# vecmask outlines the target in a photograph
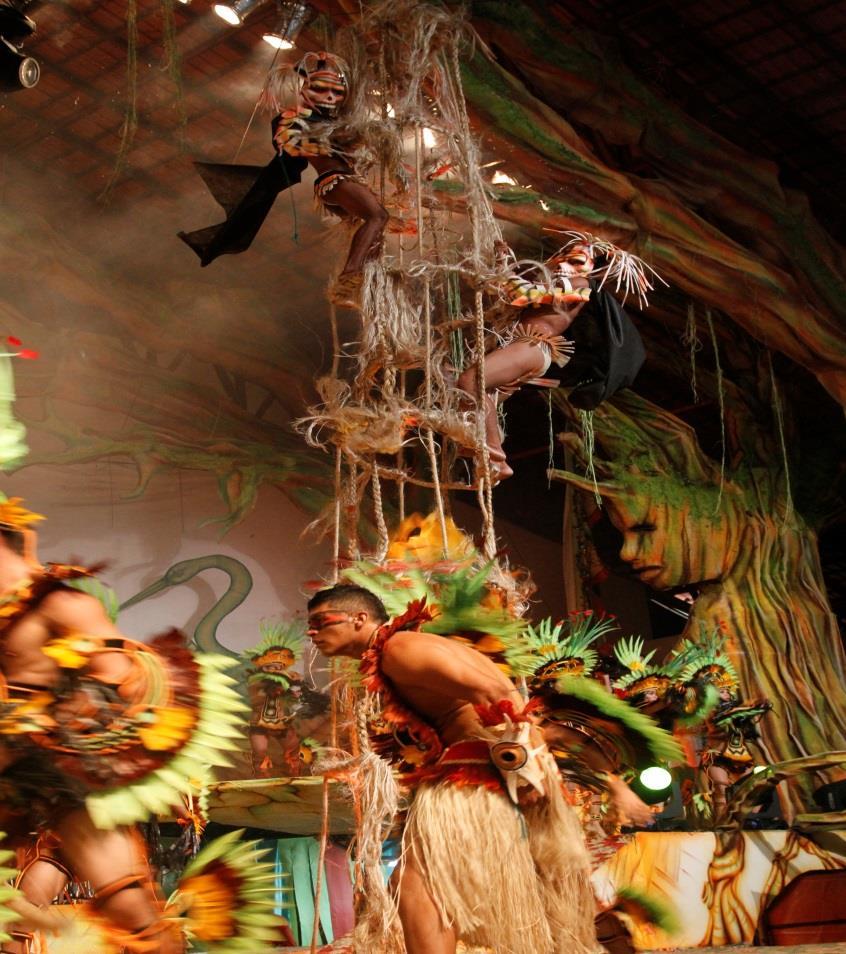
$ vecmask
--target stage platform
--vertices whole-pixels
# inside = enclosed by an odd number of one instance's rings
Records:
[[[738,946],[724,947],[671,949],[670,954],[846,954],[846,943],[836,943],[832,944],[818,944],[793,946],[761,947]],[[659,952],[641,952],[641,954],[667,954],[666,948]]]
[[[212,821],[236,827],[253,827],[295,836],[316,835],[320,833],[323,810],[323,778],[314,777],[231,780],[213,783],[209,788],[209,816]],[[331,835],[351,835],[354,831],[353,809],[346,785],[329,781],[329,829]]]
[[[669,954],[846,954],[846,943],[830,944],[769,947],[756,947],[742,946],[699,948],[679,948],[669,949]],[[346,954],[352,950],[341,941],[336,944],[318,948],[318,954]],[[310,948],[282,948],[283,954],[309,954]],[[668,954],[668,948],[660,951],[647,951],[640,954]]]

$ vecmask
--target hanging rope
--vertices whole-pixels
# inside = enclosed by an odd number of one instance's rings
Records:
[[[548,458],[547,467],[548,489],[552,487],[552,480],[551,473],[554,468],[554,439],[553,412],[552,391],[548,389],[547,394],[548,441]]]
[[[696,354],[701,348],[701,344],[698,339],[695,308],[694,301],[689,301],[687,308],[687,316],[685,330],[682,337],[682,341],[688,348],[691,376],[691,385],[693,398],[696,403],[699,399],[697,388],[697,373]]]
[[[137,0],[127,0],[126,18],[127,40],[127,64],[126,81],[127,85],[125,117],[121,132],[121,137],[114,168],[106,185],[98,197],[99,202],[107,202],[113,188],[121,176],[125,168],[138,125],[137,101],[138,87],[138,70],[137,53],[138,45]]]
[[[405,479],[397,479],[399,522],[405,521]],[[404,451],[401,445],[396,456],[396,461],[397,471],[401,473],[404,471]],[[403,368],[400,373],[400,386],[401,398],[405,400],[406,392],[406,372]]]
[[[351,455],[348,459],[348,484],[345,490],[346,501],[347,543],[348,556],[352,561],[360,558],[358,531],[358,465]]]
[[[374,507],[374,519],[376,524],[378,536],[377,548],[374,558],[377,563],[383,562],[387,555],[389,544],[389,533],[384,514],[378,463],[374,460],[371,465],[371,489]]]
[[[783,524],[786,525],[793,515],[793,506],[789,463],[786,444],[783,411],[780,395],[775,377],[771,351],[767,350],[768,365],[772,398],[778,435],[782,456],[785,478],[786,503]]]
[[[485,429],[486,405],[486,386],[484,356],[484,311],[482,290],[477,290],[475,294],[476,344],[476,375],[478,408],[476,417],[477,425],[477,443],[475,464],[477,484],[477,496],[483,520],[482,533],[484,556],[489,559],[494,559],[496,552],[496,545],[494,528],[491,471],[491,464]]]
[[[161,0],[163,19],[163,42],[165,53],[165,68],[170,77],[175,89],[175,103],[179,120],[179,131],[180,151],[185,152],[185,135],[188,119],[183,87],[181,67],[181,58],[178,46],[175,18],[175,0]]]
[[[594,498],[598,507],[602,507],[602,498],[599,490],[595,467],[595,432],[593,420],[593,412],[579,409],[578,414],[580,422],[584,453],[586,458],[585,477],[592,482]]]
[[[320,928],[320,900],[323,886],[325,859],[328,842],[329,826],[329,803],[330,781],[328,776],[324,774],[322,782],[322,801],[321,805],[322,819],[314,894],[314,910],[310,949],[310,954],[316,954],[318,949]]]
[[[338,583],[339,574],[342,504],[342,453],[341,448],[337,446],[335,454],[334,499],[333,555],[332,565],[333,569],[332,584]]]
[[[718,495],[714,513],[718,513],[721,503],[725,477],[726,453],[725,410],[724,399],[723,374],[721,365],[717,338],[710,309],[706,309],[706,316],[714,354],[716,373],[716,378],[720,418],[721,450],[720,479]]]

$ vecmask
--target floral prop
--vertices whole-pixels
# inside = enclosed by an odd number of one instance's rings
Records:
[[[226,752],[236,750],[245,708],[225,670],[233,666],[231,658],[205,653],[195,656],[185,648],[182,635],[174,630],[144,645],[127,639],[109,640],[109,651],[122,653],[133,663],[132,699],[129,703],[118,691],[87,673],[90,657],[103,650],[102,640],[75,633],[58,634],[43,649],[56,662],[66,680],[89,705],[84,716],[63,715],[49,731],[33,736],[31,740],[52,754],[55,766],[63,773],[82,782],[91,792],[86,799],[87,808],[97,826],[104,829],[145,820],[152,813],[166,814],[194,789],[195,780],[206,778],[209,765],[230,765]],[[51,713],[61,700],[51,699],[45,711]]]

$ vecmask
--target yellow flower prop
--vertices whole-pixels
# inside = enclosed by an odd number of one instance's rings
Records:
[[[403,521],[392,536],[387,556],[387,560],[414,561],[426,564],[436,563],[444,559],[457,560],[473,555],[474,547],[471,539],[458,528],[451,518],[446,517],[447,547],[445,551],[438,513],[434,512],[424,517],[417,513],[411,515]]]
[[[21,506],[23,498],[17,497],[7,498],[0,493],[0,527],[19,531],[27,528],[31,525],[45,519],[44,515],[32,512]]]

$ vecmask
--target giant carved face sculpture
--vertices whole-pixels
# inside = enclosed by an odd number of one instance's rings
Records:
[[[657,496],[623,495],[605,499],[609,517],[624,537],[619,557],[630,566],[637,577],[652,588],[663,589],[721,579],[725,576],[738,557],[739,531],[728,507],[717,508],[716,488],[713,494],[698,494],[697,498],[674,500],[662,500]]]

